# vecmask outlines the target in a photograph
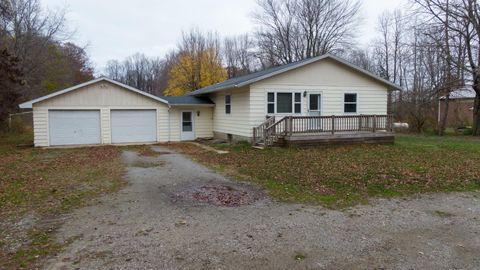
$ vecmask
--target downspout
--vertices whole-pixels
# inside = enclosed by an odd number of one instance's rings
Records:
[[[168,104],[168,126],[167,124],[168,128],[168,142],[172,141],[171,140],[171,129],[170,125],[171,127],[170,118],[170,112],[171,106],[172,105]]]

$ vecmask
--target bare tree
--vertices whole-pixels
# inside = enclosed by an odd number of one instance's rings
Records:
[[[374,53],[378,59],[380,69],[378,71],[380,76],[395,83],[402,85],[402,64],[404,59],[407,55],[405,52],[406,47],[405,38],[405,33],[408,27],[408,23],[406,23],[401,11],[398,9],[392,12],[386,11],[379,16],[377,30],[380,36],[375,40]]]
[[[226,64],[228,78],[231,78],[247,74],[255,71],[257,66],[254,48],[254,42],[247,34],[238,36],[224,39],[222,51],[223,51],[223,57],[225,66]]]
[[[112,79],[123,83],[127,83],[124,81],[124,67],[122,63],[120,61],[111,59],[113,60],[108,61],[104,69],[104,75]]]
[[[128,57],[121,62],[117,60],[109,60],[104,70],[105,75],[110,78],[149,93],[158,95],[162,95],[166,86],[167,78],[166,73],[167,73],[166,69],[168,68],[167,63],[164,59],[156,58],[150,58],[142,54],[138,53]]]
[[[443,42],[444,57],[447,64],[447,71],[446,78],[449,87],[445,87],[447,93],[457,82],[462,80],[465,74],[465,80],[471,84],[476,94],[474,109],[473,135],[480,136],[480,33],[480,6],[477,0],[413,0],[427,18],[434,24],[440,25],[444,31]],[[451,71],[451,67],[455,68],[454,72]],[[452,51],[456,48],[456,54]],[[464,46],[464,53],[462,49]]]
[[[343,57],[348,60],[353,64],[357,66],[373,73],[377,73],[377,66],[375,62],[375,59],[373,55],[370,50],[366,49],[351,49],[351,50],[344,52],[343,53]]]
[[[272,65],[285,64],[335,51],[351,43],[358,25],[360,5],[358,1],[347,0],[257,0],[259,10],[254,13],[254,19],[258,26],[257,33],[258,46],[264,63],[271,63]]]

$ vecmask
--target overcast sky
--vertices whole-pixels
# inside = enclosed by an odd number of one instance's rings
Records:
[[[107,61],[111,59],[122,59],[137,52],[141,52],[149,56],[162,56],[169,50],[174,48],[181,35],[181,31],[197,26],[202,30],[209,31],[216,31],[223,36],[253,32],[254,27],[250,15],[256,8],[255,0],[137,0],[133,1],[119,0],[41,0],[45,8],[67,7],[67,17],[69,26],[76,31],[74,41],[82,46],[87,45],[87,51],[92,60],[97,72],[101,71]],[[398,7],[403,7],[408,0],[362,0],[362,13],[364,21],[358,34],[360,43],[366,45],[373,37],[378,16],[385,10],[392,10]]]

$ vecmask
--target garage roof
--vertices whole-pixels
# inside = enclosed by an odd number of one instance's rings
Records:
[[[43,96],[26,102],[19,105],[20,108],[24,109],[28,108],[32,108],[33,104],[48,99],[70,92],[102,81],[105,81],[114,84],[123,88],[145,96],[161,102],[167,104],[168,104],[168,101],[162,98],[145,92],[129,86],[111,79],[105,77],[101,77],[96,79],[80,84],[74,86],[63,90],[57,91],[48,95]]]
[[[229,89],[242,87],[274,76],[324,59],[331,59],[344,65],[345,65],[390,87],[394,90],[403,90],[400,86],[378,76],[352,64],[345,60],[336,56],[329,54],[319,56],[272,68],[227,80],[189,93],[188,95],[201,95]]]

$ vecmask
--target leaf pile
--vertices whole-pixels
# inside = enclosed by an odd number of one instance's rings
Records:
[[[188,188],[176,194],[176,197],[179,198],[199,201],[208,203],[216,206],[235,207],[242,205],[252,204],[257,199],[253,192],[249,192],[245,190],[239,190],[229,186],[219,185],[210,185],[208,186],[196,187]]]

